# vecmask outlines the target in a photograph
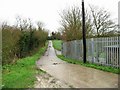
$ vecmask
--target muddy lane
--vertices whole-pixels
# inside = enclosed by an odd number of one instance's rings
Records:
[[[40,57],[42,58],[36,62],[37,66],[38,67],[43,70],[45,71],[52,76],[66,83],[68,83],[74,87],[79,88],[117,88],[118,86],[118,75],[116,74],[111,73],[98,70],[95,69],[82,66],[73,64],[70,64],[61,60],[56,56],[55,51],[52,44],[52,41],[49,41],[48,49],[47,50],[44,56]]]

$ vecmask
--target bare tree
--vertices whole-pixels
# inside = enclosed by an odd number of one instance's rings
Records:
[[[117,25],[113,22],[114,21],[110,19],[110,15],[111,17],[110,13],[103,9],[97,8],[99,7],[90,6],[92,18],[93,20],[93,27],[97,35],[98,36],[102,36],[100,35],[104,36],[107,32],[108,33],[112,31],[112,33],[115,29]]]
[[[37,21],[38,30],[43,30],[44,23],[40,22],[42,21]]]
[[[3,30],[8,27],[8,24],[5,20],[3,23],[2,21],[1,29]]]
[[[70,9],[66,10],[67,9],[63,10],[62,14],[60,14],[61,18],[61,22],[60,23],[62,27],[59,28],[62,30],[63,39],[68,41],[71,40],[77,40],[82,38],[82,18],[81,9],[78,7],[75,6]],[[86,36],[89,36],[91,34],[92,28],[90,16],[87,12],[86,10],[86,17],[85,15],[86,19]]]
[[[60,23],[62,27],[61,27],[63,34],[63,39],[68,41],[71,40],[80,39],[82,37],[81,32],[81,12],[79,7],[71,7],[73,8],[66,10],[68,9],[63,10],[62,14],[60,14],[61,18],[61,19]]]
[[[92,21],[91,16],[87,10],[85,12],[85,21],[86,33],[86,37],[90,37],[94,35],[94,31],[92,27]]]
[[[17,23],[17,27],[20,28],[21,31],[29,29],[32,30],[33,25],[31,19],[30,18],[26,19],[23,19],[19,16],[18,15],[16,19]]]

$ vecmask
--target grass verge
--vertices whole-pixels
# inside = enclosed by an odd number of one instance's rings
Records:
[[[61,49],[61,45],[62,41],[60,40],[53,40],[53,47],[58,50],[60,51]]]
[[[94,68],[100,70],[110,72],[117,74],[120,74],[120,69],[114,68],[107,66],[103,66],[95,64],[94,64],[87,62],[85,65],[82,61],[74,60],[76,59],[67,58],[62,55],[57,55],[57,57],[64,61],[68,62],[69,63],[82,65],[88,67]]]
[[[3,90],[5,88],[32,88],[36,79],[35,76],[38,71],[36,68],[35,62],[42,56],[45,51],[47,47],[47,45],[44,47],[40,48],[40,50],[35,55],[21,59],[16,62],[16,64],[10,65],[6,65],[1,68],[3,68],[2,73],[2,86]],[[40,70],[39,72],[41,72]]]

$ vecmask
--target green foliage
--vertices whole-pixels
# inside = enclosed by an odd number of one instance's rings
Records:
[[[48,36],[48,33],[46,31],[42,30],[37,30],[39,31],[36,30],[33,35],[35,37],[35,41],[33,41],[38,43],[35,44],[41,44],[39,45],[44,46]],[[37,42],[37,41],[38,41],[39,42]]]
[[[7,65],[4,65],[3,68],[3,79],[2,77],[3,83],[3,89],[6,88],[29,88],[33,87],[34,83],[36,79],[35,80],[35,75],[38,71],[35,66],[36,59],[37,61],[45,51],[47,48],[47,44],[46,47],[40,48],[39,52],[34,55],[30,57],[22,58],[24,59],[20,59],[15,63],[17,64],[9,65],[11,64]],[[39,69],[39,74],[41,71],[41,73],[45,72],[40,70]]]
[[[19,41],[20,51],[20,57],[24,57],[30,54],[30,52],[32,52],[36,47],[37,49],[40,45],[43,46],[44,46],[47,39],[47,33],[45,33],[45,32],[41,30],[42,31],[23,31],[21,37]]]
[[[60,59],[65,61],[69,63],[82,65],[88,67],[95,68],[96,69],[105,71],[114,73],[119,74],[120,74],[120,69],[114,68],[107,66],[103,66],[95,64],[94,64],[88,62],[84,64],[82,61],[69,58],[67,58],[62,55],[57,55],[58,59],[59,57]]]
[[[17,43],[20,38],[21,32],[19,30],[15,30],[11,29],[7,28],[9,29],[2,30],[2,58],[3,64],[13,62],[15,59],[16,57],[17,59],[16,54],[18,53],[19,47]]]
[[[62,38],[62,36],[60,32],[52,32],[51,34],[53,35],[49,36],[48,35],[48,40],[61,40]]]
[[[58,50],[62,50],[61,49],[62,45],[61,47],[62,41],[60,40],[53,40],[53,47]]]
[[[2,31],[2,36],[3,34],[2,40],[3,38],[2,43],[2,47],[3,45],[2,52],[3,56],[2,59],[2,63],[5,64],[13,63],[18,59],[16,58],[21,58],[31,55],[36,51],[37,51],[40,46],[44,46],[47,39],[48,33],[43,30],[29,30],[31,29],[21,31],[18,29],[16,29],[12,27],[10,28],[8,27],[3,30]]]
[[[60,40],[61,40],[62,37],[60,32],[55,32],[55,39]]]

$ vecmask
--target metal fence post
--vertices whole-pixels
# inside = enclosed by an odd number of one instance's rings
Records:
[[[94,41],[92,37],[91,40],[91,49],[92,59],[92,63],[94,63]]]

